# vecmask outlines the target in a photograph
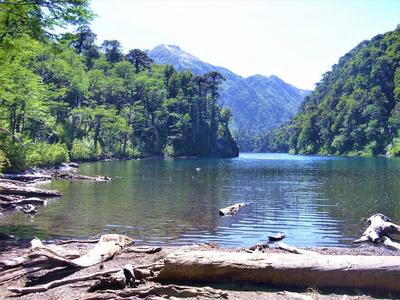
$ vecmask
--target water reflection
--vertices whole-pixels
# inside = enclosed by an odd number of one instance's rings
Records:
[[[383,158],[362,158],[293,156],[285,154],[241,154],[240,158],[230,159],[155,159],[81,164],[80,172],[87,175],[103,174],[115,178],[112,182],[101,183],[61,180],[54,180],[45,187],[60,190],[64,196],[60,199],[53,199],[48,207],[40,207],[37,216],[29,218],[20,213],[6,214],[0,219],[1,231],[27,238],[34,236],[42,238],[85,238],[104,233],[124,233],[133,238],[140,244],[165,245],[178,245],[202,242],[216,243],[225,246],[248,246],[267,241],[267,236],[282,232],[286,235],[285,243],[299,246],[351,246],[351,240],[359,237],[363,230],[363,220],[376,212],[387,214],[395,220],[399,219],[398,197],[400,192],[398,185],[400,160]],[[240,202],[250,202],[236,216],[221,219],[218,214],[219,209]]]

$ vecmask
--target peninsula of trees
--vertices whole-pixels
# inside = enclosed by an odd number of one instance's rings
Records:
[[[316,86],[315,90],[301,103],[298,114],[289,123],[278,130],[269,132],[260,141],[259,151],[288,152],[299,154],[322,154],[355,155],[363,154],[374,155],[381,154],[400,155],[400,25],[396,30],[383,34],[378,35],[369,41],[364,41],[338,60],[338,64],[334,65],[331,70],[323,75],[323,79]]]
[[[239,149],[228,127],[233,114],[229,108],[222,109],[217,105],[220,84],[226,79],[219,72],[213,71],[198,77],[188,70],[179,72],[171,65],[155,65],[144,51],[133,49],[124,54],[120,42],[116,40],[106,40],[99,46],[95,44],[96,36],[87,25],[93,16],[87,0],[70,0],[59,2],[41,0],[29,2],[18,0],[0,2],[0,163],[6,166],[6,171],[20,171],[32,166],[50,165],[66,161],[98,159],[102,157],[121,157],[128,158],[144,156],[238,156]],[[58,25],[77,25],[75,32],[57,36],[51,33]]]

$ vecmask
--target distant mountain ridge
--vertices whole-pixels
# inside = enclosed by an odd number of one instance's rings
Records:
[[[290,120],[297,112],[298,106],[311,91],[299,89],[285,82],[276,76],[272,76],[254,75],[247,78],[242,77],[225,68],[209,64],[182,50],[178,46],[162,44],[151,50],[147,50],[148,55],[158,64],[164,65],[168,63],[173,65],[179,71],[190,69],[195,75],[202,75],[211,71],[218,71],[227,79],[222,86],[220,104],[224,106],[228,106],[232,109],[234,116],[232,127],[241,149],[250,150],[241,141],[241,135],[245,134],[254,136],[276,128],[281,124]]]

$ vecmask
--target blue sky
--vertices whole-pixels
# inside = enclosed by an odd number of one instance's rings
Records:
[[[183,50],[206,62],[227,68],[239,75],[245,77],[256,74],[278,76],[286,82],[303,89],[313,89],[315,84],[320,81],[321,75],[330,70],[338,59],[364,40],[395,29],[400,22],[400,0],[221,0],[175,0],[91,0],[91,7],[98,16],[92,23],[91,28],[98,36],[98,45],[105,40],[117,39],[123,45],[125,53],[134,48],[151,49],[161,44],[177,45]]]

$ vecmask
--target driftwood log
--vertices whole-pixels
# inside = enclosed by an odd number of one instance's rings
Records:
[[[232,216],[236,214],[242,207],[249,205],[249,203],[237,203],[237,204],[224,208],[220,209],[219,211],[219,215],[222,216]]]
[[[269,236],[269,240],[270,242],[279,241],[285,238],[285,235],[283,233],[279,232],[277,235],[273,236]]]
[[[201,296],[209,298],[226,298],[226,293],[220,290],[218,290],[208,287],[199,287],[183,286],[172,284],[168,285],[161,285],[147,286],[131,289],[127,289],[118,293],[118,297],[119,296],[124,298],[134,296],[144,297],[152,295],[164,295],[182,297],[194,297]]]
[[[39,239],[35,238],[31,241],[31,251],[27,257],[14,257],[11,259],[0,260],[1,269],[0,276],[0,283],[20,277],[30,273],[39,271],[45,269],[51,269],[61,267],[77,268],[78,269],[88,267],[103,262],[111,258],[125,246],[133,243],[133,239],[117,234],[107,234],[101,236],[98,243],[87,253],[81,257],[77,252],[66,251],[62,246],[52,245],[44,245]],[[69,279],[53,281],[43,286],[27,288],[16,288],[10,287],[9,290],[15,292],[25,294],[25,293],[42,292],[54,287],[72,282],[93,279],[100,275],[96,273],[95,275],[79,279]],[[126,279],[130,286],[132,286],[132,276]],[[138,270],[138,276],[144,276],[144,271]],[[132,274],[134,269],[126,267]],[[129,272],[123,269],[124,275]],[[119,281],[118,276],[115,282]]]
[[[340,287],[365,288],[388,291],[400,291],[399,279],[400,275],[400,257],[394,256],[347,256],[295,254],[257,253],[236,253],[195,251],[170,254],[165,260],[165,265],[156,279],[162,282],[212,282],[219,283],[226,282],[251,283],[275,286],[308,287]]]
[[[0,181],[0,194],[9,195],[22,195],[28,197],[58,197],[62,196],[62,193],[58,191],[54,190],[49,190],[36,188],[28,186],[23,186],[7,182]]]
[[[71,172],[56,172],[54,175],[55,178],[67,179],[74,180],[81,180],[92,181],[105,182],[112,181],[112,178],[104,175],[93,176],[89,176],[78,174]]]
[[[36,173],[32,174],[3,174],[3,176],[6,180],[7,179],[20,181],[27,182],[46,181],[51,180],[51,175],[45,174]]]
[[[78,258],[72,260],[60,255],[48,247],[43,245],[38,239],[32,247],[34,249],[35,249],[38,256],[44,256],[50,261],[54,264],[57,264],[61,266],[68,266],[76,268],[83,268],[91,266],[105,261],[109,259],[122,250],[122,248],[134,242],[133,240],[125,236],[120,235],[116,234],[107,234],[101,236],[98,243],[86,254]]]
[[[353,243],[369,242],[369,241],[377,244],[381,242],[382,237],[388,237],[389,234],[400,234],[400,226],[394,224],[390,218],[382,214],[378,213],[370,217],[367,221],[368,228],[365,231],[360,239],[353,241]]]

